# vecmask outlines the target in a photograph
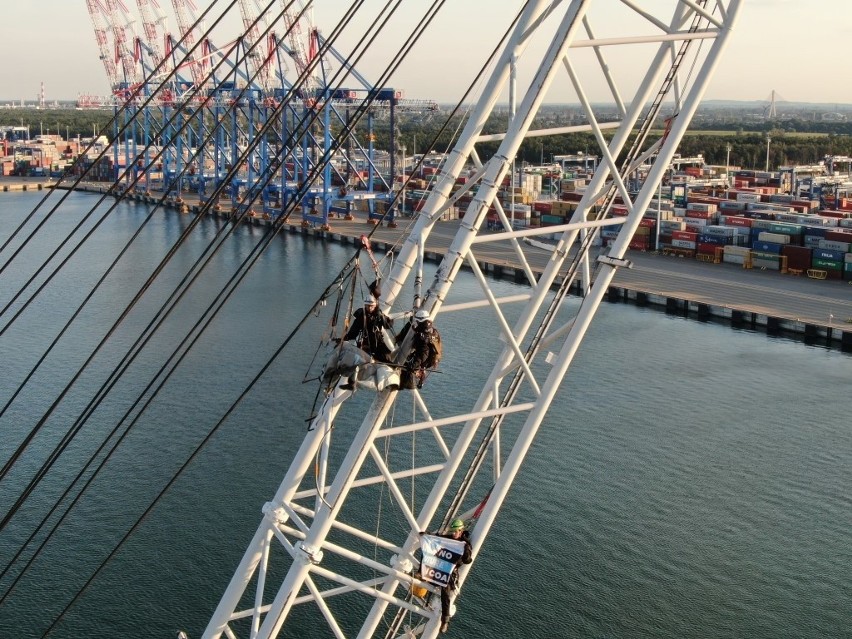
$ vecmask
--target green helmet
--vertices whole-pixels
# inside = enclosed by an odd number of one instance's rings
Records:
[[[450,529],[454,531],[460,530],[464,530],[465,526],[464,522],[460,519],[454,519],[450,525]]]

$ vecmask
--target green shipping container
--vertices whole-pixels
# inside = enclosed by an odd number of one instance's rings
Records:
[[[751,254],[753,259],[758,259],[768,261],[773,261],[777,264],[780,258],[779,254],[756,251],[752,251]]]
[[[812,260],[812,267],[819,269],[842,270],[844,266],[843,262],[835,260],[829,260],[816,258]]]
[[[565,218],[561,216],[554,215],[548,214],[541,214],[541,223],[544,225],[557,225],[565,223]]]
[[[785,234],[795,236],[802,234],[802,226],[783,223],[771,223],[768,230],[773,233]]]

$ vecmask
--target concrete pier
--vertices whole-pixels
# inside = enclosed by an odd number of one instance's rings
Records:
[[[760,328],[772,334],[787,333],[799,336],[810,343],[823,343],[852,352],[852,286],[844,281],[811,279],[786,275],[773,271],[747,270],[732,264],[717,264],[680,259],[655,253],[630,251],[626,256],[634,265],[631,269],[620,268],[606,296],[607,301],[615,303],[632,302],[639,306],[657,307],[670,313],[706,321],[711,319],[725,321],[736,327]],[[398,251],[413,220],[406,218],[398,219],[395,228],[368,222],[364,213],[351,220],[336,218],[329,221],[329,230],[302,226],[300,218],[283,224],[282,232],[358,246],[361,235],[371,235],[373,250],[381,252]],[[485,272],[495,277],[510,279],[520,283],[527,280],[508,241],[476,247],[477,260]],[[427,241],[425,256],[428,261],[440,262],[458,228],[459,221],[443,221],[436,223]],[[166,208],[184,214],[198,214],[202,209],[197,196],[186,194],[180,202],[170,197],[165,204]],[[1,178],[0,186],[4,190],[43,189],[50,185],[46,180]],[[549,256],[548,251],[525,247],[533,272],[541,272]],[[148,204],[157,204],[162,194],[132,193],[125,197]],[[224,200],[219,207],[209,209],[209,214],[228,218],[233,214]],[[106,193],[110,185],[103,183],[87,183],[79,190]],[[245,219],[245,223],[261,226],[271,225],[273,221],[260,214]],[[577,295],[583,289],[577,284]]]

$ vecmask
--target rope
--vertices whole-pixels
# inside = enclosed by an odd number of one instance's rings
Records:
[[[58,456],[58,455],[67,445],[73,435],[74,434],[79,431],[79,429],[82,425],[82,421],[86,421],[85,420],[94,410],[100,402],[100,400],[97,400],[97,401],[93,399],[88,408],[91,409],[88,414],[88,415],[83,416],[82,414],[80,418],[78,418],[78,421],[69,433],[67,433],[63,440],[51,456],[51,458],[46,464],[42,466],[42,468],[35,478],[32,481],[28,487],[25,491],[21,496],[16,504],[13,508],[5,517],[3,521],[0,525],[0,529],[8,523],[8,521],[20,507],[20,506],[23,502],[24,499],[31,493],[35,486],[40,480],[44,475]],[[121,423],[125,419],[126,419],[132,410],[145,394],[152,386],[153,385],[156,378],[158,376],[164,371],[166,366],[168,362],[162,366],[160,370],[155,377],[148,385],[145,390],[143,390],[142,394],[139,396],[131,409],[129,409],[125,415],[116,427],[116,428],[113,432],[113,434],[117,430]],[[180,357],[175,365],[175,368],[183,358],[188,352],[191,347],[200,336],[203,331],[203,327],[192,341],[190,345],[186,350]],[[98,392],[102,394],[100,398],[101,400],[117,381],[117,377],[112,381],[112,385],[109,385],[108,389],[106,384],[100,388],[102,389]],[[227,289],[227,287],[233,283],[236,276],[236,273],[235,276],[231,278],[231,279],[224,289],[220,292],[220,297],[224,294]],[[233,291],[236,285],[234,285],[234,286],[229,293],[225,296],[224,300],[222,300],[222,304],[219,305],[219,309],[221,306],[227,299]],[[144,408],[143,408],[133,421],[131,424],[131,427],[138,420],[144,410]],[[216,313],[212,313],[214,314],[208,319],[206,324],[204,325],[204,329],[211,322]],[[179,348],[184,345],[191,334],[191,330],[190,332],[178,348]],[[154,396],[156,395],[156,390],[155,392],[149,399],[146,403],[145,406],[146,406],[152,401]],[[168,376],[166,376],[166,378],[162,380],[157,390],[159,390],[168,378]],[[248,261],[251,256],[251,253],[244,261],[241,267],[244,267],[245,265]],[[47,414],[42,420],[38,426],[39,429],[41,426],[47,418]],[[53,410],[61,397],[54,403],[50,410]],[[208,313],[213,306],[214,303],[215,305],[216,300],[214,300],[214,302],[210,307],[209,306],[207,311]],[[175,349],[175,350],[170,358],[175,356],[177,353],[177,349]],[[261,243],[258,244],[255,248],[255,250],[259,248],[261,245],[262,241],[261,239]],[[115,448],[121,440],[120,438],[119,440],[115,445],[112,450],[115,450]],[[190,269],[191,273],[194,267],[198,265],[198,260],[194,266]],[[64,392],[67,392],[68,388],[70,388],[70,384],[66,388]],[[150,335],[149,333],[148,339],[151,339],[150,338],[153,333],[153,331]],[[193,329],[197,327],[198,326],[200,322],[193,327]],[[182,294],[181,292],[181,296],[186,292],[185,288]],[[134,353],[134,359],[136,354],[138,354],[139,351],[138,349],[135,355]],[[351,12],[349,15],[349,19],[351,20],[351,14],[352,16]],[[165,318],[164,316],[161,321],[162,324],[162,322]],[[93,458],[91,458],[89,463],[92,463],[91,462]],[[134,346],[138,345],[138,340],[137,342]],[[245,276],[245,272],[244,271],[243,276],[244,277]],[[331,42],[331,38],[330,37],[329,42]],[[255,261],[257,258],[257,256],[255,256]],[[90,356],[89,361],[92,360]],[[152,325],[154,321],[155,320],[152,320]],[[239,272],[239,268],[237,272],[238,274]],[[149,329],[151,325],[149,323]],[[126,369],[126,365],[124,369],[125,371]],[[127,364],[129,367],[129,362]],[[123,437],[125,435],[122,435],[122,439]],[[268,240],[271,241],[271,238]],[[178,297],[179,301],[180,297]],[[126,432],[125,430],[125,434],[126,436]],[[43,522],[41,523],[44,523],[44,519]],[[198,259],[201,260],[201,258]],[[248,154],[248,149],[247,152]],[[209,263],[209,258],[208,261]],[[197,273],[196,276],[197,278]],[[237,284],[239,283],[238,281]],[[218,308],[217,311],[218,313]],[[73,379],[72,382],[73,384]]]
[[[9,264],[21,250],[56,211],[59,207],[76,187],[93,169],[95,164],[107,154],[108,146],[98,154],[95,163],[81,174],[59,201],[33,231],[15,253],[0,269],[1,274]],[[115,125],[120,115],[134,99],[138,98],[141,88],[160,75],[162,69],[167,63],[165,57],[145,79],[140,85],[133,89],[128,98],[107,124],[106,128]],[[32,216],[59,186],[58,182],[51,185],[41,200],[31,212],[4,242],[0,248],[0,254],[24,227]],[[185,56],[190,57],[194,52],[212,32],[212,31],[221,20],[233,7],[238,0],[234,0],[188,52]],[[188,35],[202,24],[207,15],[219,0],[214,0],[181,38],[176,42],[176,48],[183,44]],[[170,81],[177,73],[178,65],[174,65],[174,69],[161,81],[161,86]],[[94,138],[79,156],[84,158],[95,145]],[[145,100],[140,106],[144,107],[150,104],[158,93],[154,91]],[[117,133],[117,138],[125,133],[131,122],[127,122]],[[98,204],[106,198],[106,194],[99,200]],[[77,164],[79,157],[72,166],[72,170]]]
[[[234,409],[238,403],[242,401],[243,398],[276,358],[308,317],[302,320],[294,331],[281,346],[258,374],[246,390],[241,395],[203,441],[172,479],[166,486],[160,496],[167,490],[175,480],[177,476],[179,476],[194,457],[212,436]],[[79,597],[82,592],[83,592],[102,569],[104,565],[108,562],[117,550],[125,541],[147,515],[160,498],[159,495],[158,497],[137,521],[110,555],[87,582],[83,588],[73,600],[68,605],[47,631],[49,633]],[[280,229],[280,225],[276,230],[276,231]],[[144,406],[142,410],[144,411]]]

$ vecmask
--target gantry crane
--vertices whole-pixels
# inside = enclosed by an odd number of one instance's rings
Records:
[[[471,196],[464,218],[421,303],[440,326],[476,307],[491,309],[492,322],[476,326],[478,332],[493,332],[492,350],[482,353],[479,365],[491,373],[475,377],[472,364],[457,363],[466,380],[442,384],[443,391],[386,389],[368,403],[352,401],[352,391],[337,386],[325,399],[276,493],[263,508],[257,529],[203,635],[207,639],[223,636],[265,639],[281,635],[321,637],[436,637],[439,629],[438,596],[418,572],[420,531],[435,531],[472,506],[478,506],[472,537],[474,563],[459,570],[463,586],[569,366],[618,268],[629,267],[628,246],[705,91],[743,5],[740,0],[666,0],[638,7],[634,2],[532,0],[526,3],[468,121],[399,255],[381,300],[387,310],[411,309],[404,296],[430,232],[443,211],[465,194]],[[549,90],[570,89],[584,111],[602,158],[571,219],[560,226],[516,230],[495,197],[524,138],[551,135],[570,129],[531,130],[532,123]],[[510,250],[530,285],[529,293],[502,299],[491,287],[477,261],[477,253],[496,242]],[[519,67],[537,48],[527,46],[537,38],[546,42],[504,134],[482,135],[485,123]],[[595,79],[584,51],[592,51],[621,116],[617,122],[598,122],[587,92]],[[450,305],[446,300],[461,266],[470,267],[483,294],[480,301]],[[542,250],[524,241],[545,234],[559,233],[541,272],[533,270],[530,252]],[[578,274],[594,267],[595,277],[578,306],[562,304]],[[628,192],[626,178],[652,155],[657,157],[638,193]],[[649,136],[665,100],[675,111],[664,136],[653,143]],[[615,241],[597,256],[589,250],[598,231],[605,227],[619,229]],[[490,207],[494,206],[502,223],[502,233],[481,233]],[[499,151],[483,163],[475,145],[485,140],[499,142]],[[470,162],[476,169],[461,193],[453,189]],[[626,218],[608,215],[617,196],[628,210]],[[416,494],[427,496],[416,501],[401,484],[417,481]],[[381,516],[364,506],[375,503],[383,495]],[[635,61],[644,60],[645,74],[636,77]],[[606,58],[613,48],[628,49],[612,60]],[[410,345],[403,341],[397,361],[402,361]]]

